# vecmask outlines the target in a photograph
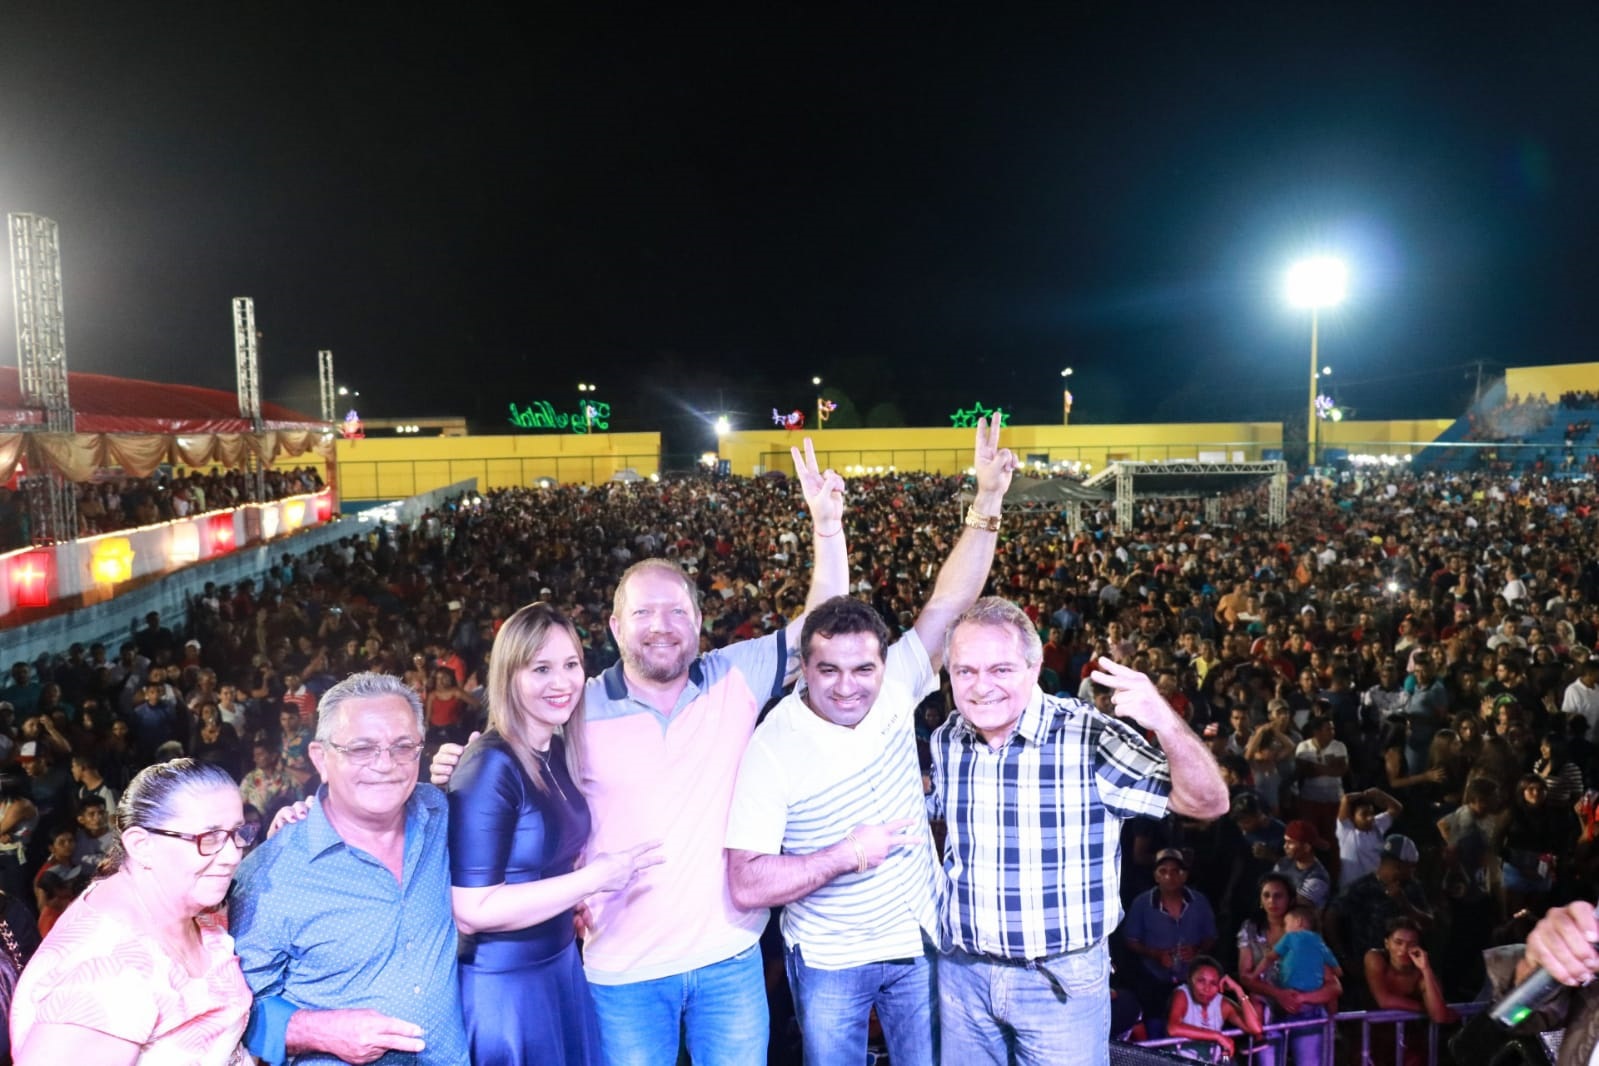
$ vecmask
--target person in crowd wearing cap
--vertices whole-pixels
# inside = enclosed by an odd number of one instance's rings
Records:
[[[1336,738],[1336,727],[1331,717],[1319,714],[1307,723],[1304,739],[1295,750],[1295,763],[1299,797],[1298,812],[1301,819],[1311,823],[1323,839],[1333,837],[1343,792],[1343,776],[1349,772],[1349,754],[1346,745]],[[1337,866],[1336,854],[1329,857],[1330,865]]]
[[[1337,896],[1329,910],[1324,927],[1339,956],[1347,962],[1358,963],[1366,951],[1382,946],[1388,922],[1399,917],[1409,918],[1424,930],[1430,928],[1434,920],[1424,888],[1414,875],[1420,852],[1413,840],[1398,834],[1390,834],[1384,841],[1376,870],[1352,883]]]
[[[956,620],[946,635],[946,655],[957,712],[931,736],[933,809],[947,816],[946,870],[951,880],[946,927],[950,947],[939,962],[942,1063],[1060,1061],[1107,1064],[1110,1020],[1108,935],[1120,919],[1118,836],[1124,819],[1177,814],[1212,820],[1228,810],[1227,788],[1205,743],[1160,695],[1149,676],[1103,657],[1092,679],[1113,689],[1114,717],[1096,712],[1078,700],[1045,695],[1037,686],[1043,651],[1036,627],[1020,607],[994,596],[979,600]]]
[[[735,904],[747,909],[781,906],[787,971],[808,1064],[819,1066],[866,1057],[870,1013],[877,1012],[893,1061],[930,1064],[938,1054],[933,1013],[937,997],[934,978],[943,878],[928,828],[915,738],[916,712],[922,700],[937,692],[947,627],[979,596],[992,566],[1003,499],[1018,461],[1009,449],[999,448],[1000,420],[979,427],[975,450],[976,492],[964,530],[942,566],[924,610],[891,647],[891,632],[876,609],[844,595],[830,599],[808,614],[799,637],[803,684],[771,710],[744,751],[727,826],[728,879]]]
[[[1273,867],[1274,871],[1286,877],[1294,884],[1299,899],[1319,911],[1328,903],[1332,893],[1332,876],[1316,856],[1316,852],[1328,850],[1328,844],[1312,823],[1301,818],[1288,823],[1284,832],[1284,857]]]
[[[1187,858],[1180,848],[1166,848],[1157,852],[1154,871],[1156,887],[1133,898],[1118,932],[1127,950],[1140,958],[1130,976],[1147,1024],[1158,1028],[1166,1013],[1172,990],[1188,979],[1192,960],[1211,951],[1218,937],[1213,908],[1204,894],[1187,885],[1189,873]]]
[[[1384,838],[1404,809],[1402,803],[1376,787],[1353,793],[1347,793],[1341,798],[1336,829],[1340,860],[1339,887],[1345,887],[1377,868]]]

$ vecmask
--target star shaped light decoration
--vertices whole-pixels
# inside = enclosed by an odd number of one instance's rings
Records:
[[[980,419],[998,417],[1002,426],[1008,424],[1008,415],[1003,410],[986,408],[979,402],[975,402],[970,409],[958,409],[950,416],[953,428],[975,428]]]

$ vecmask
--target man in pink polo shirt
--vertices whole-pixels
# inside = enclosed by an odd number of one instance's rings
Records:
[[[653,1066],[678,1062],[682,1033],[695,1066],[756,1066],[767,1061],[768,1013],[758,941],[769,915],[765,909],[740,910],[729,894],[723,846],[735,777],[761,707],[781,690],[796,657],[803,614],[777,633],[698,655],[701,614],[694,582],[670,559],[645,559],[626,570],[616,590],[611,627],[622,661],[587,683],[584,695],[584,739],[580,784],[592,813],[591,855],[660,840],[663,863],[642,872],[624,891],[592,897],[584,963],[599,1015],[604,1055],[611,1066]],[[807,610],[833,596],[847,594],[848,559],[842,528],[844,482],[835,472],[819,470],[809,439],[803,455],[791,448],[813,526],[815,552]],[[445,784],[462,748],[446,744],[431,767],[434,784]]]

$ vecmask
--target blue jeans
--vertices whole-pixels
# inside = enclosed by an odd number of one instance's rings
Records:
[[[1326,1026],[1307,1026],[1286,1031],[1271,1039],[1263,1054],[1256,1056],[1257,1066],[1288,1066],[1290,1057],[1285,1053],[1291,1050],[1292,1066],[1321,1066]],[[1310,1019],[1326,1019],[1326,1009],[1320,1005],[1307,1006],[1294,1015],[1284,1015],[1273,1006],[1266,1020],[1270,1022],[1299,1021]]]
[[[862,965],[840,970],[822,970],[805,965],[800,946],[786,951],[786,969],[803,1040],[805,1066],[834,1066],[838,1064],[862,1064],[866,1062],[870,1011],[875,1007],[885,1036],[891,1063],[928,1064],[936,1063],[935,1004],[935,956],[930,949],[917,957]]]
[[[956,950],[941,957],[938,971],[941,1041],[942,1066],[975,1066],[980,1063],[1062,1066],[1108,1066],[1110,1013],[1108,949],[1103,942],[1088,950],[1024,966],[999,963]]]
[[[603,1055],[608,1066],[672,1066],[679,1061],[680,1034],[686,1036],[688,1052],[696,1066],[764,1066],[767,1056],[769,1020],[763,968],[758,944],[728,959],[669,977],[618,985],[590,984],[599,1020]]]

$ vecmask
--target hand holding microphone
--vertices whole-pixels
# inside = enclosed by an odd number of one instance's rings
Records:
[[[1518,1024],[1559,985],[1578,986],[1586,984],[1599,974],[1599,924],[1593,905],[1586,902],[1578,902],[1550,910],[1528,936],[1525,955],[1516,968],[1517,986],[1491,1009],[1490,1018],[1507,1028]]]

